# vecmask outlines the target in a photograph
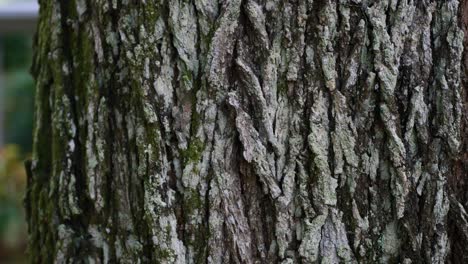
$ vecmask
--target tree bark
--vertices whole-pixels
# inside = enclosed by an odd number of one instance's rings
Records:
[[[25,201],[30,232],[29,251],[31,263],[468,263],[468,215],[467,56],[462,52],[467,45],[468,5],[466,1],[354,0],[241,0],[145,1],[123,0],[42,0],[32,71],[37,81],[34,149]]]

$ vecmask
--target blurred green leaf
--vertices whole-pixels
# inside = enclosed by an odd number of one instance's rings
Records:
[[[9,71],[19,69],[24,69],[28,70],[32,60],[32,36],[20,34],[9,34],[11,35],[2,36],[1,39],[3,47],[3,66],[5,71]]]
[[[29,152],[31,151],[32,139],[32,129],[34,105],[34,84],[31,76],[26,71],[18,71],[7,74],[6,79],[7,87],[4,100],[5,121],[6,137],[6,142],[12,143],[20,145],[23,150]]]

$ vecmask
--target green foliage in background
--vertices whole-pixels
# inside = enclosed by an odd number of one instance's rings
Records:
[[[26,184],[26,176],[23,164],[23,157],[18,146],[14,145],[8,145],[0,150],[0,236],[2,239],[3,243],[13,247],[22,243],[21,239],[25,232],[24,222],[19,220],[24,219],[24,212],[22,208],[22,201]]]
[[[34,98],[34,83],[29,71],[32,55],[32,36],[13,35],[1,37],[4,59],[3,57],[5,76],[5,89],[3,93],[3,108],[5,119],[5,141],[8,143],[18,144],[24,152],[30,152],[32,143],[32,133]]]
[[[0,40],[0,46],[3,57],[1,61],[4,74],[2,86],[0,106],[3,112],[4,120],[3,124],[6,146],[0,148],[0,263],[23,263],[24,261],[27,232],[22,200],[24,196],[26,184],[26,175],[23,162],[31,151],[32,141],[32,131],[34,104],[34,84],[29,72],[32,56],[32,36],[26,35],[15,35],[5,36],[1,35]]]
[[[33,81],[28,73],[28,72],[18,70],[8,74],[6,79],[7,87],[5,91],[4,105],[5,121],[4,127],[6,131],[5,136],[5,141],[11,143],[18,144],[24,152],[30,152],[32,143],[32,122],[33,118],[34,96],[33,98],[34,90]]]
[[[13,34],[11,35],[2,35],[1,40],[3,48],[4,53],[3,54],[3,66],[6,71],[10,71],[21,70],[23,71],[28,69],[30,65],[32,56],[32,37],[27,35],[17,34]]]

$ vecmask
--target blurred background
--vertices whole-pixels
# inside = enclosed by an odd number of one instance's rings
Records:
[[[9,263],[25,263],[27,231],[22,201],[26,183],[26,175],[23,164],[25,159],[30,156],[32,143],[32,133],[34,98],[34,87],[33,80],[29,72],[32,59],[32,42],[34,34],[38,7],[36,0],[0,0],[0,264]]]

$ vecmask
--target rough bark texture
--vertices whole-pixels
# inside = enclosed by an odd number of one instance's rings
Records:
[[[468,263],[468,234],[467,73],[468,59],[462,48],[467,45],[468,3],[459,1],[399,0],[224,0],[145,0],[42,0],[33,71],[37,81],[36,116],[33,159],[29,164],[30,173],[26,204],[30,231],[29,254],[33,263],[417,263]]]

